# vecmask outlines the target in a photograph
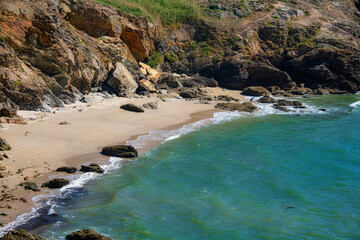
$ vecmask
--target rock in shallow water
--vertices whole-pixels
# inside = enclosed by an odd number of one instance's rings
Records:
[[[23,230],[18,230],[20,231],[12,231],[8,233],[2,237],[1,236],[0,240],[45,240],[45,239],[39,236],[29,234],[27,231]]]
[[[117,157],[126,158],[133,158],[138,157],[138,153],[136,149],[132,146],[128,145],[117,145],[115,146],[110,146],[103,148],[102,153],[104,155]]]
[[[86,229],[80,231],[74,232],[66,236],[66,240],[112,240],[112,239],[102,235],[92,230]]]
[[[257,107],[251,103],[249,102],[245,102],[243,103],[219,103],[215,105],[215,108],[217,108],[232,111],[238,111],[249,112],[253,112],[257,110]]]

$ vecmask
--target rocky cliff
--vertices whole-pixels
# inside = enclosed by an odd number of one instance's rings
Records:
[[[326,1],[257,1],[199,1],[204,16],[201,20],[191,24],[181,23],[164,27],[161,22],[125,13],[117,8],[106,6],[91,0],[1,0],[0,5],[0,93],[2,121],[10,121],[21,122],[16,115],[16,109],[31,109],[48,110],[52,107],[59,107],[79,99],[85,94],[94,91],[105,91],[119,96],[130,97],[135,93],[144,94],[162,89],[182,91],[187,88],[195,88],[220,85],[228,88],[241,89],[250,86],[264,86],[274,94],[284,95],[314,93],[354,93],[360,89],[360,4],[358,0]],[[159,71],[157,72],[142,62],[146,62]]]

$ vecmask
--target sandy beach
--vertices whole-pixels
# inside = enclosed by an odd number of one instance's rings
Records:
[[[78,102],[61,109],[53,109],[53,113],[48,113],[29,111],[19,111],[29,124],[25,125],[9,125],[5,124],[1,130],[1,137],[5,138],[13,148],[5,153],[10,157],[3,160],[7,166],[8,177],[0,179],[2,200],[0,202],[0,212],[8,216],[0,216],[0,223],[4,225],[15,220],[20,214],[28,212],[33,205],[32,199],[35,195],[44,194],[47,190],[43,189],[39,192],[24,190],[19,184],[25,181],[32,181],[40,185],[48,180],[49,176],[54,175],[54,170],[61,166],[73,166],[78,168],[80,164],[88,162],[106,161],[108,158],[99,153],[104,146],[124,143],[130,139],[135,139],[140,135],[145,135],[152,130],[167,129],[176,129],[185,124],[212,117],[214,112],[219,111],[214,109],[215,101],[208,104],[200,104],[198,100],[194,101],[172,98],[165,101],[160,100],[155,96],[136,99],[120,98],[116,97],[107,99],[91,94],[92,100],[88,103]],[[145,109],[144,113],[131,112],[120,109],[121,104],[132,103],[139,105],[153,101],[159,102],[160,108],[155,110]],[[208,88],[215,96],[227,95],[246,101],[239,91],[227,90],[216,88]],[[67,121],[69,125],[58,125],[63,121]],[[151,147],[156,147],[159,143],[154,143]]]

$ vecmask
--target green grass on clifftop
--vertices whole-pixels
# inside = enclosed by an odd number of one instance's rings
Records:
[[[199,9],[193,1],[187,0],[94,0],[105,5],[110,5],[117,8],[122,11],[128,13],[136,15],[150,17],[154,20],[159,21],[164,25],[170,25],[178,23],[195,23],[199,21],[201,17],[201,14]]]

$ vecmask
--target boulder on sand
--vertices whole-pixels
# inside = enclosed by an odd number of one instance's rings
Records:
[[[66,240],[112,240],[112,239],[102,235],[92,230],[86,229],[80,231],[74,232],[66,236]]]
[[[1,138],[0,139],[0,151],[4,151],[11,150],[11,146],[9,144],[5,139]]]
[[[227,110],[232,111],[238,111],[249,112],[253,112],[257,110],[257,107],[251,103],[249,102],[245,102],[243,103],[219,103],[215,105],[215,108]]]
[[[69,184],[70,181],[66,179],[58,178],[56,178],[43,184],[42,185],[41,187],[47,187],[53,189],[61,188]]]
[[[36,183],[32,182],[24,182],[19,185],[22,186],[25,190],[40,191],[40,190],[37,185]]]
[[[250,86],[252,87],[248,87],[242,90],[244,91],[242,92],[244,95],[255,96],[269,96],[270,94],[270,93],[266,88],[259,86]]]
[[[120,107],[120,108],[128,111],[139,112],[144,112],[144,109],[142,107],[138,106],[134,105],[136,104],[128,103],[130,104],[125,104]]]
[[[115,145],[117,146],[112,146],[104,147],[102,151],[103,156],[104,155],[117,157],[126,158],[134,158],[138,157],[138,153],[136,149],[133,146],[129,145]]]
[[[156,102],[149,102],[144,104],[143,103],[143,107],[148,109],[152,109],[154,110],[159,108],[159,104]]]
[[[68,173],[72,174],[70,173],[74,173],[78,170],[74,167],[63,166],[56,169],[57,172],[64,172]]]
[[[98,165],[98,164],[93,163],[87,166],[83,165],[81,165],[81,167],[80,171],[83,172],[90,172],[103,173],[104,171],[105,170]]]

